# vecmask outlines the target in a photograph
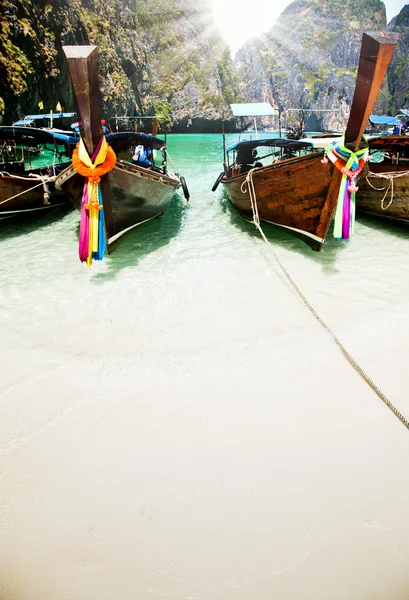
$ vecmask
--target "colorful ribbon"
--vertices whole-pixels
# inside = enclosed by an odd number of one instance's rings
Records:
[[[332,142],[325,150],[325,156],[322,162],[328,162],[328,159],[342,172],[342,177],[339,191],[334,224],[334,230],[333,234],[336,239],[347,239],[353,234],[355,218],[355,194],[358,189],[356,184],[358,175],[361,171],[369,157],[369,151],[367,147],[356,151],[349,150],[344,144],[344,137],[338,142]]]
[[[74,150],[72,160],[74,169],[86,178],[84,185],[81,206],[81,212],[79,242],[79,259],[90,267],[93,259],[102,260],[106,250],[106,242],[102,193],[99,185],[101,176],[108,172],[115,166],[116,158],[114,151],[110,147],[103,136],[98,144],[92,157],[89,156],[82,137]]]

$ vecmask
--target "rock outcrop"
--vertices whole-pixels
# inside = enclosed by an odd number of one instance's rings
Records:
[[[52,5],[45,0],[2,0],[2,30],[0,34],[0,109],[4,114],[4,121],[9,122],[25,114],[38,112],[38,102],[43,101],[45,111],[53,110],[58,102],[67,110],[74,107],[62,45],[91,44],[100,48],[101,87],[104,116],[161,114],[168,126],[185,126],[192,119],[191,131],[195,129],[196,120],[214,122],[238,95],[238,84],[229,51],[214,24],[209,0],[146,0],[137,3],[126,0],[60,0]]]
[[[235,58],[235,64],[241,84],[241,91],[248,101],[268,101],[280,111],[283,125],[297,125],[301,122],[309,130],[342,129],[346,124],[355,85],[355,79],[359,56],[362,31],[378,31],[386,28],[386,17],[384,3],[380,0],[357,0],[353,2],[342,2],[338,0],[296,0],[285,9],[272,29],[260,38],[251,40],[239,50]],[[377,101],[377,110],[384,112],[388,105],[387,83]]]

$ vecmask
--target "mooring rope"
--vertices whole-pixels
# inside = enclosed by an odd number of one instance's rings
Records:
[[[246,178],[241,187],[241,191],[245,193],[248,191],[250,198],[253,214],[253,222],[259,231],[263,239],[271,249],[273,256],[288,280],[303,302],[324,329],[329,333],[344,356],[350,364],[362,378],[409,431],[409,421],[394,405],[378,387],[351,355],[326,323],[322,319],[295,282],[282,263],[266,237],[262,229],[258,212],[257,201],[253,179],[253,174],[256,169],[253,168],[247,173]]]
[[[385,193],[381,201],[381,207],[383,211],[390,207],[393,201],[394,197],[394,179],[407,176],[409,175],[409,171],[402,172],[396,173],[374,173],[370,171],[366,176],[366,180],[369,186],[373,189],[377,191],[382,191],[386,189]],[[369,177],[374,178],[382,179],[386,179],[389,183],[387,187],[377,188],[369,181]],[[391,197],[389,202],[385,207],[384,201],[388,194],[389,190],[391,190]]]
[[[37,188],[38,187],[43,186],[44,198],[44,204],[49,204],[48,198],[49,196],[48,188],[46,187],[48,182],[53,181],[54,177],[45,176],[41,176],[36,174],[30,174],[30,176],[37,179],[40,178],[41,182],[37,184],[32,187],[22,191],[0,202],[0,206],[1,205],[8,202]],[[23,177],[5,172],[0,172],[1,177],[7,176],[17,179],[26,181],[28,177]]]

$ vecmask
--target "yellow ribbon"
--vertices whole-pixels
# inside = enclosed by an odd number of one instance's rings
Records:
[[[88,181],[88,204],[84,207],[89,210],[89,218],[90,222],[89,231],[89,253],[86,262],[89,267],[92,263],[92,252],[98,252],[99,211],[103,207],[99,205],[98,189],[99,184],[92,181],[92,173],[94,169],[105,161],[108,149],[108,144],[104,136],[95,160],[93,163],[88,153],[82,138],[80,140],[78,150],[78,156],[82,163],[86,165],[91,171],[91,175]]]

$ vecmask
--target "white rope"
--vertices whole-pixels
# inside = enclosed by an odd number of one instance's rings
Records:
[[[257,204],[257,199],[253,179],[253,174],[256,169],[253,168],[248,172],[240,190],[244,193],[248,191],[250,198],[253,215],[253,222],[261,234],[263,239],[271,249],[273,256],[288,280],[303,302],[320,324],[331,336],[336,344],[340,349],[345,358],[362,378],[409,431],[409,420],[402,414],[376,385],[351,355],[332,331],[319,315],[296,284],[278,257],[264,233],[261,227]]]
[[[176,172],[176,166],[173,161],[167,149],[166,150],[166,156],[167,158],[170,162],[173,168],[173,171]]]
[[[370,171],[369,172],[366,177],[366,181],[371,188],[377,191],[382,191],[386,189],[385,193],[381,201],[381,206],[382,210],[388,209],[391,205],[393,201],[394,197],[394,179],[407,176],[409,175],[409,171],[402,172],[396,173],[374,173]],[[389,181],[388,185],[380,188],[375,187],[369,180],[369,177],[380,179],[385,179]],[[391,190],[391,197],[389,202],[385,207],[384,202],[386,197],[387,197],[389,190]]]
[[[244,194],[248,191],[250,199],[253,215],[253,219],[252,223],[256,226],[263,238],[268,245],[269,243],[262,229],[260,224],[260,220],[258,210],[256,194],[253,179],[253,172],[258,168],[251,168],[248,172],[244,181],[241,186],[241,190]]]
[[[36,178],[36,179],[40,178],[41,182],[34,186],[16,194],[0,202],[0,206],[1,205],[10,201],[35,189],[38,187],[43,186],[44,198],[44,204],[49,204],[48,198],[49,194],[47,186],[47,183],[54,180],[54,177],[47,176],[43,176],[36,174],[30,174],[30,177]],[[0,172],[0,177],[8,176],[14,179],[22,180],[27,182],[27,177],[23,177],[5,172]]]

